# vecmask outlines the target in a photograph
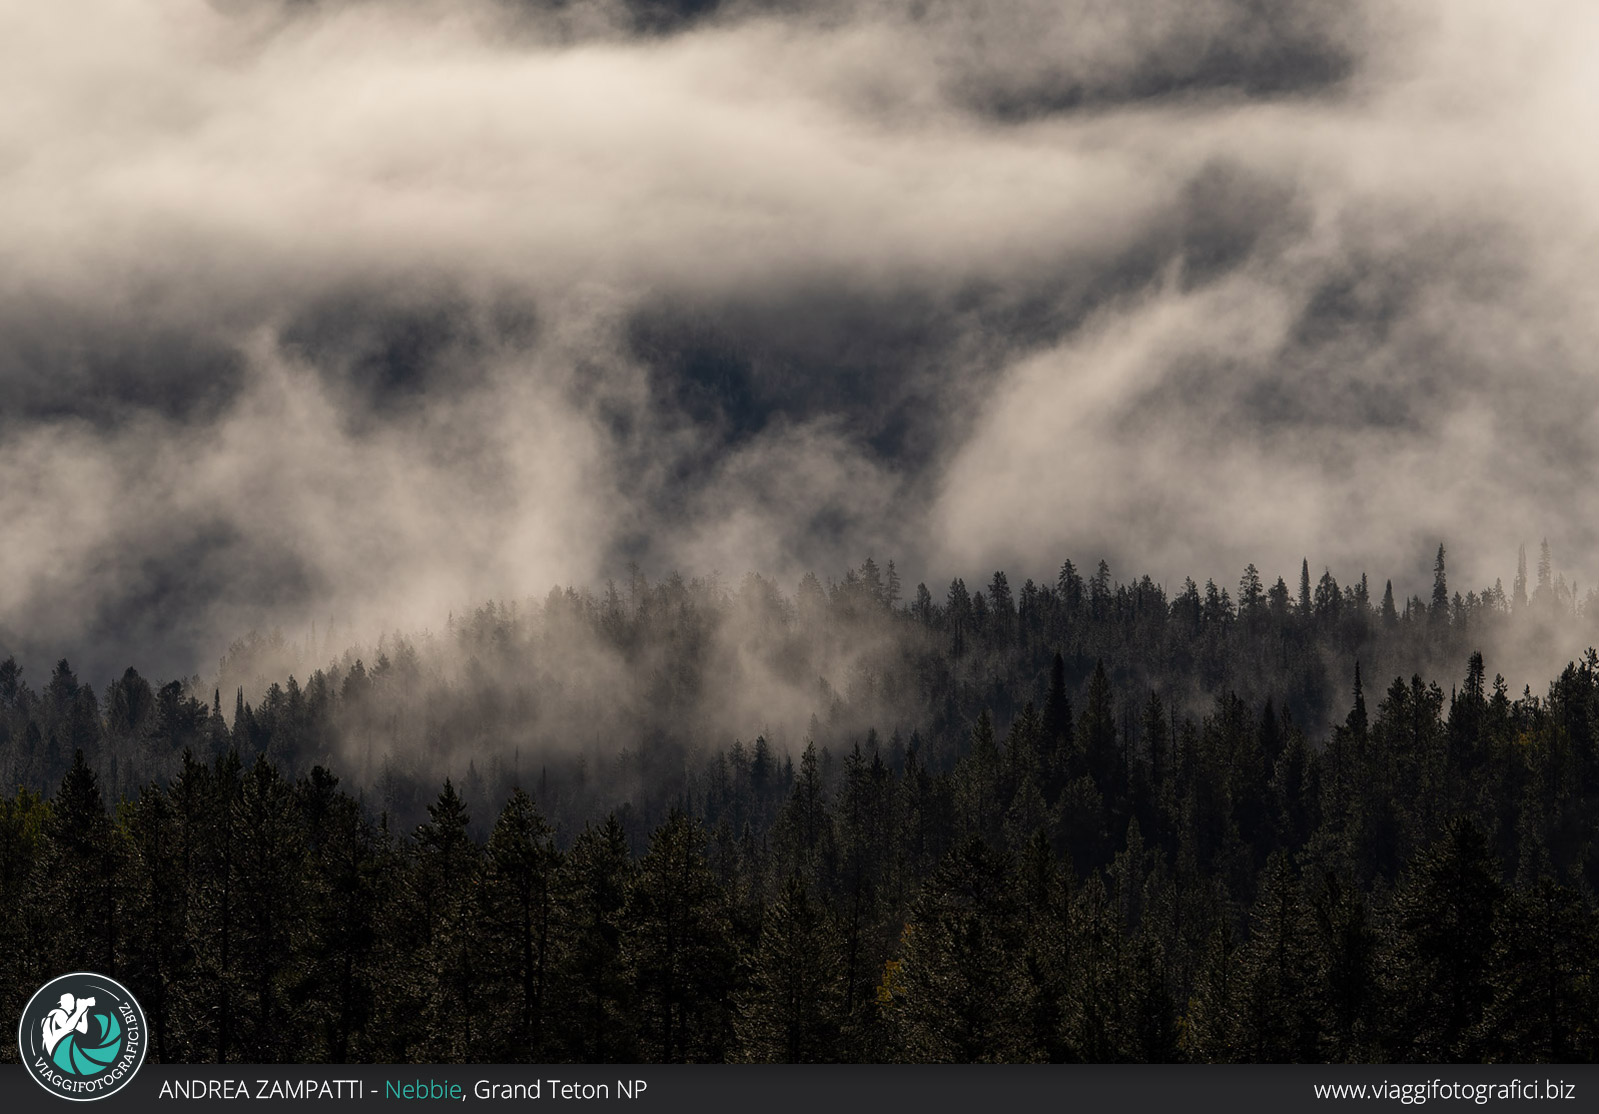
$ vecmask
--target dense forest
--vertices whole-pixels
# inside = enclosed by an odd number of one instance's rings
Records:
[[[790,598],[765,578],[643,581],[452,617],[441,635],[393,636],[358,653],[266,635],[234,644],[208,693],[192,680],[153,686],[131,668],[99,694],[61,661],[36,692],[12,659],[0,664],[0,773],[15,790],[0,806],[0,1001],[14,1012],[51,973],[84,968],[115,974],[140,996],[162,1061],[1567,1061],[1599,1058],[1599,654],[1578,653],[1599,610],[1553,573],[1546,546],[1532,581],[1523,560],[1512,586],[1451,593],[1441,546],[1428,600],[1300,572],[1297,591],[1248,567],[1234,595],[1210,582],[1169,595],[1148,577],[1124,584],[1065,563],[1054,583],[903,590],[893,566],[868,561],[829,585],[807,576]],[[1573,645],[1547,692],[1513,694],[1487,662]]]

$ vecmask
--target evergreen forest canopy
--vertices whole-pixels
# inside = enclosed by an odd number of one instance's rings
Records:
[[[1577,655],[1546,688],[1514,696],[1489,663],[1554,640],[1580,645],[1597,613],[1541,557],[1534,582],[1523,560],[1511,590],[1450,591],[1441,545],[1430,600],[1300,572],[1297,591],[1248,567],[1236,592],[1188,581],[1179,593],[1064,564],[1055,583],[903,590],[893,566],[868,561],[829,586],[808,575],[790,599],[766,579],[632,581],[599,594],[559,589],[538,606],[486,606],[431,638],[394,638],[297,679],[281,667],[308,650],[258,636],[236,643],[221,665],[233,707],[180,681],[154,687],[131,668],[99,695],[62,661],[36,692],[13,659],[0,664],[0,771],[16,790],[0,807],[0,920],[13,947],[0,959],[0,1000],[14,1010],[55,969],[102,969],[128,982],[149,1012],[155,1053],[165,1061],[1187,1060],[1590,1061],[1599,1051],[1599,654]]]

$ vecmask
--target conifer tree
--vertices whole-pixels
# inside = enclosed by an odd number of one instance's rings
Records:
[[[627,903],[625,947],[635,986],[640,1050],[653,1062],[714,1062],[724,1057],[731,1035],[727,997],[733,989],[734,954],[725,906],[705,856],[706,837],[700,822],[676,809],[651,837],[649,849],[639,864]]]
[[[1021,1058],[1059,1063],[1079,1059],[1078,1051],[1070,1044],[1066,1028],[1070,1014],[1072,993],[1071,888],[1069,877],[1060,871],[1048,836],[1041,828],[1027,841],[1018,859],[1016,889],[1023,929],[1021,990],[1025,998]]]
[[[1189,1059],[1205,1063],[1228,1063],[1242,1059],[1239,1031],[1241,1024],[1240,1015],[1245,1006],[1239,977],[1237,951],[1230,925],[1224,920],[1215,925],[1210,933],[1181,1024],[1180,1046]]]
[[[554,876],[560,863],[551,830],[531,798],[517,787],[502,810],[487,843],[483,895],[486,944],[484,960],[485,997],[493,1004],[494,1026],[487,1046],[491,1060],[545,1061],[555,916]]]
[[[108,816],[97,778],[80,749],[51,803],[45,843],[39,858],[39,921],[47,930],[39,941],[46,968],[57,971],[92,970],[115,976],[124,941],[121,915],[123,872],[128,855],[124,837]]]
[[[178,1050],[174,1026],[182,1026],[174,1008],[172,989],[192,977],[192,957],[186,916],[188,873],[183,867],[177,824],[170,801],[160,788],[151,785],[124,812],[130,848],[129,876],[124,889],[124,907],[130,925],[123,939],[123,971],[129,985],[135,987],[149,1023],[151,1043],[161,1062],[173,1062]]]
[[[559,928],[555,940],[552,1025],[559,1038],[563,1057],[576,1062],[635,1062],[639,1054],[634,1038],[632,985],[624,965],[623,944],[627,896],[631,888],[634,869],[621,825],[613,812],[602,826],[585,826],[558,867],[556,882]]]
[[[1065,665],[1062,654],[1056,650],[1051,662],[1049,686],[1044,707],[1042,727],[1042,763],[1044,768],[1043,787],[1047,801],[1053,803],[1067,781],[1086,772],[1086,767],[1074,769],[1073,713],[1067,691]]]
[[[956,772],[955,799],[960,836],[976,835],[997,846],[1003,817],[1000,758],[990,715],[986,708],[981,711],[972,731],[971,751],[960,763]]]
[[[1075,619],[1081,615],[1084,607],[1085,596],[1084,581],[1071,560],[1066,560],[1060,569],[1057,580],[1057,591],[1068,619]]]
[[[1098,622],[1110,619],[1111,583],[1111,572],[1107,560],[1101,559],[1096,567],[1096,571],[1089,584],[1089,608],[1091,617]]]
[[[1071,993],[1066,1025],[1067,1040],[1079,1057],[1088,1062],[1112,1062],[1128,1058],[1133,1037],[1127,1022],[1126,942],[1123,922],[1100,874],[1096,872],[1073,895],[1068,932],[1071,961]]]
[[[20,787],[12,797],[0,797],[0,938],[10,943],[0,951],[0,1009],[11,1010],[9,1016],[19,1016],[30,997],[47,976],[41,963],[39,934],[46,928],[33,901],[40,860],[45,853],[50,823],[50,811],[41,795]],[[7,663],[0,663],[0,703],[15,698],[4,691]]]
[[[1307,972],[1309,1000],[1306,1007],[1317,1020],[1319,1056],[1333,1062],[1362,1062],[1377,1058],[1378,1018],[1381,1005],[1378,994],[1379,941],[1364,895],[1347,880],[1328,873],[1310,905],[1314,957]]]
[[[1118,744],[1115,708],[1109,679],[1101,659],[1090,678],[1085,704],[1078,732],[1088,773],[1107,800],[1115,800],[1125,788],[1125,773]]]
[[[836,1060],[841,1052],[844,975],[840,943],[823,905],[812,897],[808,884],[795,873],[769,907],[756,949],[749,961],[748,977],[738,997],[735,1022],[740,1058],[755,1062],[808,1063]]]
[[[1507,896],[1494,930],[1492,996],[1481,1025],[1488,1057],[1505,1062],[1591,1062],[1599,1050],[1599,919],[1589,901],[1575,889],[1545,877]]]
[[[1491,959],[1502,888],[1484,833],[1467,818],[1453,820],[1435,847],[1428,848],[1398,899],[1398,934],[1392,965],[1395,974],[1394,999],[1404,1010],[1397,1051],[1405,1058],[1428,1062],[1455,1062],[1480,1059],[1483,1047],[1482,1019],[1493,998]]]
[[[318,765],[296,785],[299,811],[303,820],[306,857],[304,932],[299,981],[292,989],[301,1006],[296,1023],[305,1035],[305,1059],[341,1063],[369,1057],[371,1002],[377,974],[375,963],[386,855],[378,832],[357,801],[341,790],[336,777]]]
[[[1447,623],[1449,616],[1449,595],[1447,587],[1444,546],[1440,542],[1435,560],[1434,571],[1434,581],[1429,615],[1431,622],[1435,625]]]
[[[466,806],[448,778],[437,799],[427,807],[428,821],[416,828],[406,896],[409,915],[414,918],[415,971],[411,977],[420,1024],[419,1043],[411,1055],[438,1062],[457,1063],[477,1061],[487,1034],[479,1006],[485,981],[478,928],[480,909],[478,894],[482,853],[468,833],[469,817]]]
[[[1263,887],[1250,919],[1250,937],[1239,958],[1238,1050],[1249,1063],[1305,1062],[1317,1059],[1317,1022],[1311,1003],[1313,949],[1301,890],[1286,856],[1278,852],[1266,867]]]
[[[950,851],[916,903],[908,933],[900,979],[904,998],[897,1008],[900,1035],[907,1058],[916,1063],[1003,1062],[1016,1059],[1023,1042],[1026,995],[1020,961],[1020,927],[1006,859],[977,835],[970,835]]]
[[[819,759],[814,741],[807,740],[789,800],[781,811],[774,826],[774,837],[779,865],[789,873],[797,872],[806,879],[815,879],[822,856],[832,849],[831,817],[827,809],[820,774]]]
[[[293,1058],[286,1042],[294,1037],[294,1028],[289,1022],[288,981],[292,976],[293,945],[302,930],[300,920],[304,907],[303,831],[291,788],[265,757],[260,755],[242,781],[238,802],[240,839],[237,871],[240,912],[236,962],[244,993],[239,1004],[238,1042],[241,1056],[246,1062],[269,1063]]]
[[[1384,626],[1390,628],[1398,622],[1399,617],[1395,604],[1391,578],[1385,582],[1385,588],[1379,611],[1379,616]]]
[[[1239,586],[1239,611],[1241,616],[1247,617],[1256,613],[1265,604],[1265,593],[1259,571],[1254,564],[1250,563],[1246,567]]]

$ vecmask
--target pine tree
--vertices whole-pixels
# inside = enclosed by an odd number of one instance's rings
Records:
[[[831,817],[827,810],[821,780],[818,755],[814,741],[808,740],[789,799],[774,825],[776,860],[785,871],[798,874],[809,880],[815,879],[821,858],[832,846]]]
[[[502,810],[487,843],[483,892],[485,939],[484,974],[487,1000],[495,1004],[493,1025],[487,1046],[492,1061],[542,1062],[547,1059],[547,1020],[555,918],[554,876],[560,863],[550,829],[531,798],[517,787]]]
[[[1302,895],[1286,856],[1278,853],[1266,867],[1263,888],[1250,918],[1250,937],[1239,958],[1239,1030],[1236,1037],[1241,1054],[1250,1062],[1307,1062],[1317,1059],[1317,1024],[1310,1002],[1313,948]]]
[[[1313,599],[1313,612],[1317,619],[1325,623],[1334,623],[1339,616],[1343,601],[1336,579],[1332,576],[1330,569],[1326,569],[1318,582]]]
[[[999,800],[1004,810],[1003,834],[1006,846],[1019,849],[1038,831],[1050,831],[1052,818],[1040,784],[1043,772],[1041,757],[1042,722],[1032,703],[1028,702],[1013,723],[1006,740],[1000,775]]]
[[[1509,895],[1495,928],[1492,997],[1480,1026],[1489,1056],[1497,1061],[1515,1063],[1592,1061],[1599,1049],[1599,918],[1581,893],[1545,877],[1527,889]]]
[[[1023,1019],[1027,997],[1020,961],[1020,927],[1006,859],[975,834],[954,847],[925,888],[914,909],[898,980],[904,997],[895,1007],[905,1055],[915,1063],[1003,1062],[1015,1059],[1024,1041]]]
[[[443,1063],[477,1062],[486,1035],[479,1007],[485,980],[480,951],[478,891],[482,853],[468,833],[470,819],[464,802],[448,778],[437,799],[427,807],[428,820],[415,830],[406,896],[416,935],[415,1004],[419,1024],[418,1043],[412,1056]]]
[[[92,970],[116,976],[122,947],[121,890],[128,853],[124,837],[108,817],[96,775],[79,749],[50,806],[45,842],[39,857],[40,886],[35,899],[40,904],[40,923],[49,928],[40,943],[46,968],[57,971]]]
[[[1127,1059],[1134,1039],[1127,1021],[1127,995],[1125,926],[1101,876],[1097,871],[1073,895],[1067,940],[1071,958],[1069,1006],[1066,1022],[1066,1039],[1077,1055],[1087,1062],[1111,1062]]]
[[[1071,560],[1066,560],[1060,569],[1057,580],[1057,588],[1066,616],[1071,619],[1079,618],[1083,611],[1085,596],[1084,582]]]
[[[1398,898],[1398,937],[1396,941],[1394,1000],[1404,1011],[1397,1053],[1424,1062],[1455,1062],[1481,1059],[1483,1017],[1493,998],[1491,963],[1496,921],[1502,896],[1498,867],[1492,860],[1485,835],[1470,819],[1453,820],[1437,845],[1427,850]]]
[[[724,900],[714,881],[705,854],[706,836],[699,821],[676,809],[653,834],[630,891],[625,919],[627,954],[635,982],[640,1050],[653,1062],[713,1062],[723,1058],[731,1038],[727,997],[733,986],[734,954]]]
[[[1001,646],[1006,646],[1014,638],[1016,631],[1016,613],[1013,595],[1004,571],[995,571],[988,592],[989,619],[992,641]]]
[[[877,1040],[873,1007],[876,986],[899,924],[891,920],[888,900],[894,891],[890,874],[895,861],[889,846],[897,826],[893,814],[895,800],[888,772],[875,752],[870,763],[856,746],[845,763],[844,778],[835,819],[836,856],[830,867],[829,886],[845,964],[845,1003],[851,1041],[859,1047]],[[972,783],[965,796],[967,821],[990,824],[997,840],[1000,819],[997,796],[998,761],[989,726],[987,747],[988,759],[981,764],[989,775],[969,775]],[[988,721],[981,716],[974,740]],[[962,814],[958,805],[952,820]]]
[[[1479,768],[1486,756],[1485,730],[1488,714],[1488,705],[1484,659],[1480,652],[1473,652],[1469,658],[1467,674],[1462,687],[1451,702],[1446,730],[1448,739],[1450,768],[1455,774],[1469,776]]]
[[[1244,1055],[1240,1038],[1241,1014],[1246,1007],[1239,975],[1239,958],[1230,925],[1224,920],[1215,925],[1209,936],[1181,1024],[1180,1045],[1187,1058],[1199,1063],[1229,1063],[1242,1059]]]
[[[844,972],[839,941],[823,905],[814,899],[805,880],[795,873],[769,907],[756,949],[749,961],[748,981],[737,997],[735,1025],[741,1059],[754,1062],[813,1063],[838,1059],[842,1029]]]
[[[555,941],[552,1026],[560,1039],[563,1057],[576,1062],[637,1062],[639,1054],[634,1039],[633,994],[623,955],[625,908],[634,873],[625,835],[614,813],[599,827],[587,826],[576,838],[558,869],[556,881],[558,930]]]
[[[1017,861],[1016,889],[1022,921],[1021,988],[1025,998],[1020,1058],[1060,1063],[1079,1058],[1067,1038],[1066,1028],[1072,991],[1070,926],[1071,890],[1069,879],[1059,870],[1048,834],[1038,829],[1027,842]]]
[[[1265,593],[1259,572],[1254,563],[1249,563],[1246,568],[1239,585],[1239,614],[1246,617],[1252,615],[1265,605]]]
[[[1053,656],[1042,724],[1042,763],[1044,767],[1043,788],[1047,801],[1053,803],[1068,780],[1085,772],[1086,768],[1074,769],[1073,713],[1066,686],[1065,663],[1058,650]]]
[[[1125,773],[1118,744],[1115,709],[1108,676],[1101,659],[1090,678],[1084,707],[1078,731],[1087,771],[1108,801],[1115,802],[1125,790]]]
[[[1429,611],[1429,622],[1435,627],[1447,626],[1450,616],[1449,600],[1445,564],[1445,547],[1440,543],[1435,560],[1434,577],[1431,604]]]
[[[1307,1006],[1317,1020],[1320,1055],[1331,1062],[1365,1062],[1374,1059],[1377,1035],[1379,942],[1364,895],[1346,880],[1328,874],[1311,905],[1311,920],[1314,930],[1314,958],[1307,973],[1311,998]]]
[[[886,604],[881,572],[874,559],[869,555],[861,566],[859,575],[862,592],[868,600],[877,605],[882,605]]]
[[[967,636],[973,625],[973,610],[971,598],[961,578],[955,578],[951,583],[946,599],[945,616],[951,639],[950,655],[958,659],[965,652]]]
[[[45,853],[50,823],[50,810],[40,794],[21,787],[12,797],[0,797],[0,937],[10,945],[0,951],[0,1007],[19,1017],[30,996],[51,975],[41,963],[40,931],[46,927],[32,901],[41,856]],[[15,689],[6,693],[6,665],[15,663],[9,659],[0,665],[0,714],[5,703],[15,699]],[[13,684],[19,670],[9,675]]]
[[[302,1003],[296,1025],[306,1034],[305,1059],[318,1062],[344,1063],[366,1058],[379,926],[377,922],[385,880],[383,866],[388,858],[377,831],[356,801],[338,788],[338,779],[318,765],[295,786],[299,811],[303,819],[306,856],[305,925],[300,983],[293,990]]]
[[[286,1042],[296,1035],[289,1019],[286,983],[292,974],[293,944],[302,932],[305,875],[301,824],[291,789],[265,757],[260,755],[243,779],[238,801],[240,842],[237,868],[239,911],[236,962],[244,994],[239,1004],[238,1037],[240,1055],[249,1063],[269,1063],[294,1057]]]
[[[130,876],[125,887],[124,901],[130,927],[123,940],[123,971],[129,985],[135,987],[149,1024],[151,1043],[162,1063],[175,1060],[173,988],[192,976],[192,950],[189,946],[186,916],[188,875],[181,865],[177,826],[170,802],[160,789],[151,785],[123,812],[130,846]]]
[[[957,821],[961,835],[976,835],[998,846],[1003,818],[1004,803],[1001,799],[1001,776],[1000,759],[990,715],[986,708],[981,711],[972,731],[971,751],[957,766],[955,777],[955,797]]]
[[[1091,617],[1097,621],[1104,621],[1110,618],[1111,582],[1111,571],[1107,561],[1101,558],[1089,585],[1089,607]]]

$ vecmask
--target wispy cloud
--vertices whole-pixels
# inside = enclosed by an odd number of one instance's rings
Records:
[[[251,626],[337,617],[360,629],[435,624],[451,606],[601,580],[627,563],[780,574],[897,554],[913,575],[1050,570],[1069,554],[1172,577],[1295,569],[1302,553],[1342,574],[1425,574],[1433,543],[1445,536],[1468,583],[1509,572],[1517,540],[1547,536],[1583,570],[1595,548],[1593,512],[1595,141],[1592,15],[1581,4],[1372,6],[1254,2],[789,4],[219,4],[94,0],[7,13],[0,46],[0,423],[0,649],[171,672],[206,670],[227,638]]]

